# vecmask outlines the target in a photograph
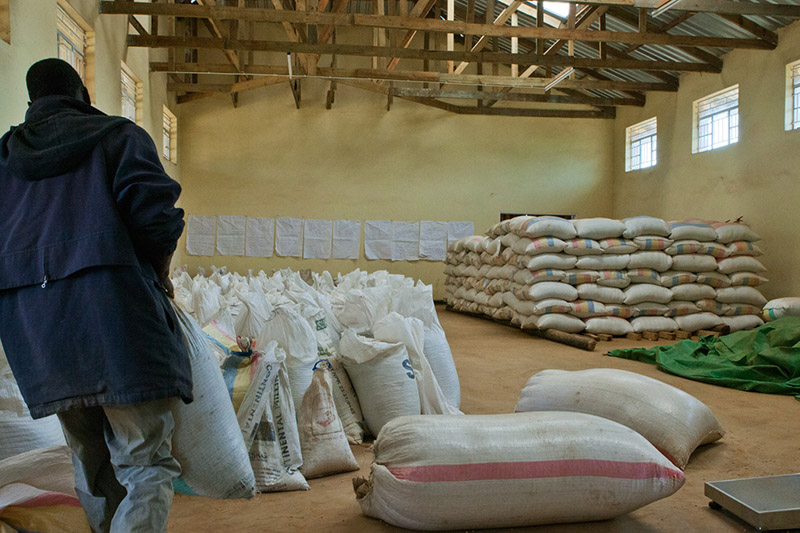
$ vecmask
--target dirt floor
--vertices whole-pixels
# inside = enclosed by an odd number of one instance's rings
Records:
[[[530,375],[545,369],[575,370],[602,367],[624,369],[655,378],[692,394],[711,408],[727,432],[721,441],[702,447],[695,452],[685,472],[687,482],[677,493],[624,516],[609,521],[514,529],[514,531],[558,532],[726,532],[754,530],[731,515],[710,509],[703,491],[706,481],[800,472],[800,403],[792,397],[744,392],[700,383],[660,372],[652,365],[603,356],[608,350],[632,347],[650,347],[660,343],[619,339],[599,343],[593,352],[579,350],[528,335],[523,332],[478,318],[452,313],[439,307],[439,316],[448,338],[459,373],[462,391],[462,410],[467,414],[512,413],[521,389]],[[310,491],[259,495],[251,500],[226,501],[176,495],[169,523],[169,532],[325,532],[377,532],[402,530],[362,515],[352,489],[352,479],[357,476],[368,477],[372,455],[368,447],[353,447],[362,471],[310,480]]]

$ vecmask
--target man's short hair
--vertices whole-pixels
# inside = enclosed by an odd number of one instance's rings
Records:
[[[46,96],[57,95],[66,96],[77,98],[81,95],[84,89],[84,85],[79,75],[69,63],[60,59],[48,58],[34,63],[27,72],[26,83],[30,101]]]

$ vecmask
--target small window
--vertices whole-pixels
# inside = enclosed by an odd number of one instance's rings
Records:
[[[62,6],[58,4],[57,9],[58,55],[59,58],[71,64],[79,74],[82,80],[86,83],[86,57],[87,39],[86,32],[78,22],[62,8]]]
[[[657,162],[657,116],[650,119],[631,126],[626,129],[626,172],[642,169],[655,166]]]
[[[731,87],[698,100],[694,102],[694,120],[693,153],[708,151],[737,143],[739,138],[739,126],[738,103],[739,89],[738,84]]]
[[[786,70],[787,77],[786,88],[786,111],[785,130],[789,131],[800,128],[800,60],[787,65]]]
[[[121,65],[121,115],[135,123],[141,125],[142,119],[142,83],[133,73],[131,69],[123,62]]]
[[[164,105],[163,110],[162,137],[162,154],[164,158],[174,163],[177,163],[177,117]]]

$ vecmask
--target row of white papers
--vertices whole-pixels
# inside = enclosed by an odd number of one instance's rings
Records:
[[[278,256],[316,259],[358,259],[361,242],[361,220],[326,220],[285,217],[269,218],[234,216],[206,216],[188,215],[186,247],[188,254],[210,256],[215,254],[254,257],[272,257],[274,251]],[[475,233],[473,222],[445,222],[431,221],[409,222],[378,220],[366,220],[364,224],[364,250],[366,258],[372,260],[412,261],[421,260],[441,261],[445,260],[447,244]]]

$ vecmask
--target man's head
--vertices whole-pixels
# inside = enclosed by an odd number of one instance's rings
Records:
[[[71,97],[91,104],[90,98],[87,90],[78,74],[70,64],[60,59],[48,58],[37,62],[30,67],[27,73],[26,82],[30,101],[33,102],[39,98],[46,96],[58,95]]]

